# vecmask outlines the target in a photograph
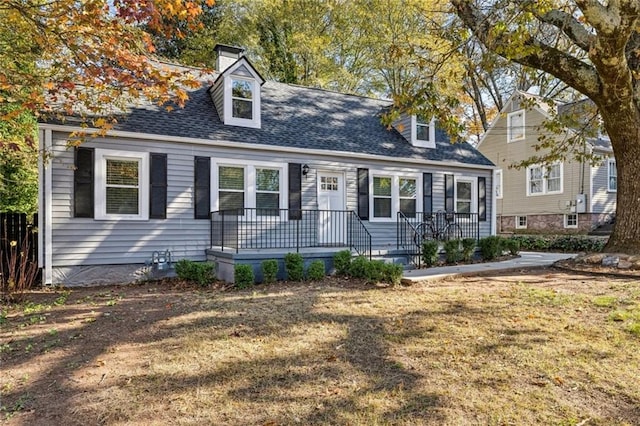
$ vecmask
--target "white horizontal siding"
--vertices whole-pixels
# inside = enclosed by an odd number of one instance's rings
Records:
[[[591,166],[592,188],[591,213],[614,213],[616,210],[616,197],[617,193],[608,191],[608,159],[604,158],[602,162],[594,166]]]

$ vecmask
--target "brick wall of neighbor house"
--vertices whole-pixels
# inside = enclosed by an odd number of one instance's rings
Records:
[[[561,233],[574,234],[578,233],[585,234],[602,224],[610,222],[612,218],[612,214],[596,213],[578,214],[578,228],[564,228],[564,214],[526,215],[527,219],[527,229],[516,229],[515,224],[516,216],[497,216],[498,233],[521,233],[519,234],[533,233],[537,234],[541,233],[556,234]]]

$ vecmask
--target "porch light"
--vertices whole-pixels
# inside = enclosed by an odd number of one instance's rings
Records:
[[[302,167],[302,174],[303,176],[307,176],[307,173],[308,175],[310,169],[308,165],[306,164],[305,163]]]

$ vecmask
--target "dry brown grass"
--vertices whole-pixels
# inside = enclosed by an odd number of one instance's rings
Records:
[[[378,288],[336,280],[312,284],[280,284],[243,291],[201,291],[158,283],[139,286],[73,290],[67,297],[59,292],[33,293],[26,314],[24,305],[6,308],[0,336],[2,420],[11,425],[144,424],[286,425],[291,424],[405,425],[518,424],[603,425],[640,424],[640,336],[633,326],[640,323],[640,284],[636,280],[586,276],[542,270],[531,273],[458,280],[396,288]]]

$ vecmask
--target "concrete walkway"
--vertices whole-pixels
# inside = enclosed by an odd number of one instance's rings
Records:
[[[500,262],[492,262],[462,265],[458,265],[428,268],[405,271],[403,278],[403,282],[413,282],[428,281],[460,276],[466,276],[481,273],[485,274],[488,273],[516,269],[549,266],[557,261],[574,257],[576,254],[568,253],[525,252],[520,252],[520,257]]]

